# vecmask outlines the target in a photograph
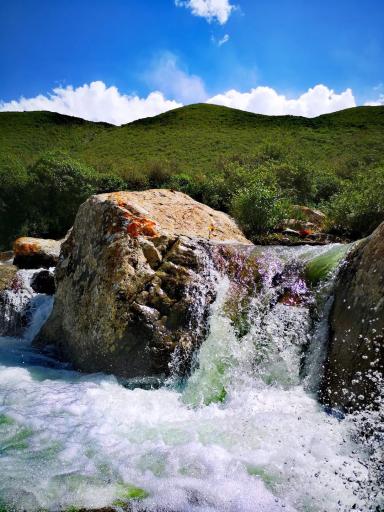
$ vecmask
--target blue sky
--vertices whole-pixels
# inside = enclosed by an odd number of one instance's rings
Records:
[[[358,104],[383,102],[384,86],[384,4],[382,0],[205,0],[52,0],[0,0],[0,106],[3,110],[30,109],[44,107],[96,119],[103,117],[102,103],[114,102],[112,108],[128,109],[131,99],[137,100],[126,113],[126,120],[196,101],[210,101],[264,113],[293,113],[312,115]],[[53,93],[54,88],[64,90],[71,85],[72,93]],[[156,91],[162,95],[148,101],[148,96]],[[311,92],[319,83],[326,87]],[[42,94],[47,99],[41,103],[37,100]],[[20,103],[21,96],[32,101]]]

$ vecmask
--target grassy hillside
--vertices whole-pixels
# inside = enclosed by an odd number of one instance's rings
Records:
[[[311,119],[291,116],[265,116],[214,105],[198,104],[176,109],[155,117],[144,119],[119,127],[46,112],[0,113],[0,247],[5,246],[18,234],[42,234],[46,236],[61,236],[71,224],[79,204],[91,194],[120,188],[135,189],[164,186],[181,190],[212,206],[234,214],[250,236],[274,229],[282,219],[290,216],[290,205],[299,203],[322,208],[328,214],[330,230],[353,237],[363,236],[371,231],[384,217],[384,107],[358,107]]]
[[[0,112],[0,151],[2,156],[11,156],[17,158],[24,164],[30,164],[34,162],[46,151],[54,149],[60,149],[74,153],[92,141],[99,134],[115,128],[105,123],[94,123],[73,117],[50,112]]]
[[[0,148],[2,155],[12,155],[28,165],[38,159],[46,150],[57,149],[67,150],[73,156],[99,169],[112,170],[124,176],[134,168],[144,168],[149,163],[161,161],[174,162],[180,169],[201,173],[212,169],[220,159],[236,155],[253,156],[266,144],[277,144],[292,157],[302,157],[316,166],[327,166],[345,172],[359,162],[382,162],[384,158],[384,107],[358,107],[312,119],[290,116],[265,116],[214,105],[198,104],[177,109],[155,117],[141,120],[119,127],[112,126],[104,123],[93,123],[72,117],[46,112],[0,113]]]

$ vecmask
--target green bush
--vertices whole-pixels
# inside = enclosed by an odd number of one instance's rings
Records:
[[[255,181],[249,186],[238,191],[234,196],[231,202],[231,212],[237,220],[248,236],[252,239],[259,233],[271,231],[285,218],[289,216],[290,204],[287,200],[282,198],[277,189],[259,181]]]
[[[148,182],[150,188],[161,188],[167,184],[173,173],[170,165],[165,162],[155,161],[148,164],[146,171]]]
[[[127,182],[123,179],[118,176],[110,174],[100,174],[94,178],[94,181],[96,193],[103,193],[127,190]]]
[[[1,220],[0,225],[0,249],[4,249],[9,248],[13,240],[22,233],[24,229],[26,210],[26,192],[29,186],[29,177],[26,168],[16,159],[2,156],[0,159],[0,216]]]
[[[99,191],[98,183],[99,177],[92,169],[64,154],[56,152],[46,154],[30,168],[29,197],[29,231],[34,234],[56,237],[60,237],[71,227],[79,206],[83,202],[91,195]]]
[[[359,238],[369,235],[380,223],[384,221],[384,166],[370,171],[357,174],[354,180],[345,184],[343,190],[334,199],[329,207],[329,215],[334,229],[338,232],[348,235],[353,238]]]

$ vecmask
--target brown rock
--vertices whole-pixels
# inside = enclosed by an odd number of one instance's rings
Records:
[[[206,322],[210,304],[214,297],[213,277],[210,271],[210,241],[232,241],[250,244],[231,218],[199,203],[184,194],[167,190],[150,190],[143,192],[122,192],[93,196],[80,207],[72,232],[63,244],[60,260],[56,270],[57,290],[53,312],[35,343],[41,347],[47,344],[56,344],[60,357],[71,360],[77,369],[88,371],[104,371],[127,377],[168,374],[172,366],[182,371],[188,363],[192,350],[205,338],[207,327]]]
[[[348,256],[346,264],[342,269],[336,283],[334,304],[330,319],[331,334],[322,392],[323,401],[333,407],[339,407],[349,411],[373,405],[383,385],[380,375],[384,374],[384,225],[383,222],[370,237],[358,243]]]
[[[309,223],[313,227],[318,230],[323,229],[326,219],[326,215],[324,213],[317,209],[310,208],[306,206],[299,205],[295,205],[292,207],[295,218],[299,219],[305,223]]]
[[[7,262],[13,260],[14,255],[13,252],[14,251],[7,251],[3,252],[0,252],[0,262]]]
[[[4,264],[0,264],[0,292],[2,292],[7,289],[10,289],[15,278],[17,271],[18,270],[16,266],[12,265]]]
[[[39,268],[41,267],[48,268],[56,265],[60,254],[61,241],[28,237],[21,237],[14,242],[14,264],[20,268],[27,269]]]

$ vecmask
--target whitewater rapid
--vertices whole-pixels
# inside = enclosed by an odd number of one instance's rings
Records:
[[[51,311],[52,299],[43,295],[34,296],[32,323],[23,338],[0,338],[0,510],[57,511],[122,505],[121,499],[130,495],[132,510],[197,512],[318,512],[383,510],[377,490],[370,495],[366,490],[369,480],[369,454],[358,440],[354,421],[325,413],[300,376],[301,337],[308,337],[308,308],[277,305],[260,326],[256,321],[248,335],[239,340],[222,307],[229,285],[227,279],[220,279],[217,301],[212,306],[209,335],[196,356],[194,371],[186,383],[169,380],[157,389],[128,388],[112,376],[80,374],[31,348],[31,340]],[[268,348],[279,356],[255,368],[254,360],[265,332]]]

